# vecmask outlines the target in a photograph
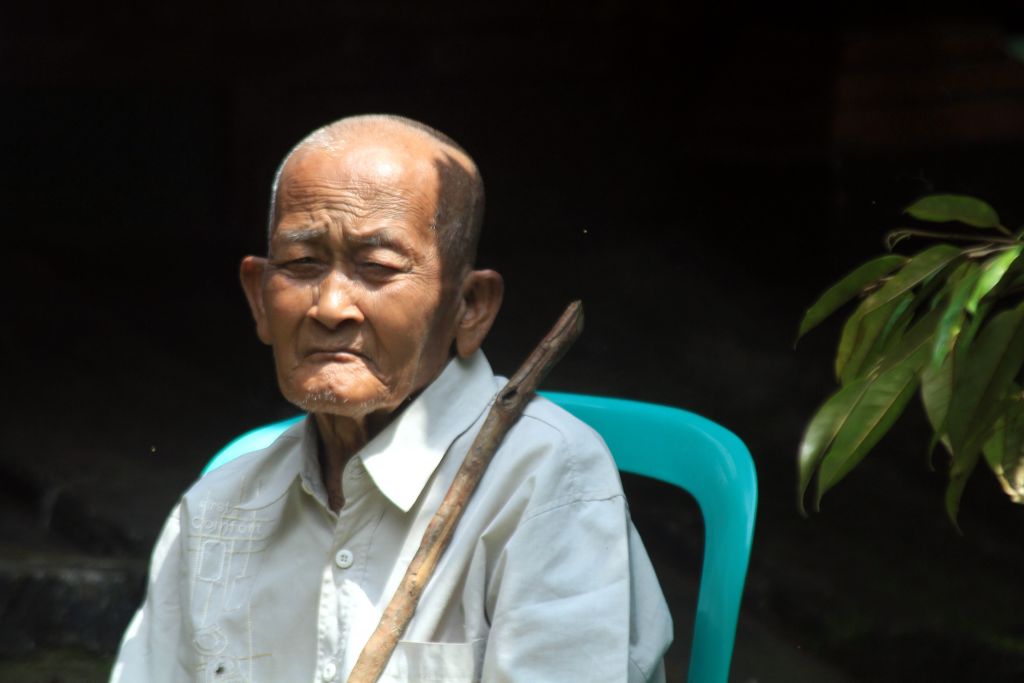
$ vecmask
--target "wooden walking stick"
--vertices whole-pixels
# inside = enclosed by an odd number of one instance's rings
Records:
[[[414,614],[420,597],[450,540],[465,508],[477,485],[506,433],[519,417],[540,383],[578,337],[583,327],[582,303],[574,300],[565,310],[555,325],[498,394],[481,428],[439,508],[425,531],[420,545],[399,586],[384,612],[376,629],[363,649],[347,683],[376,683],[390,659],[392,653]]]

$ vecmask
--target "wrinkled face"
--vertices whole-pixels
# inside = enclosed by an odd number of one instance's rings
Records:
[[[456,303],[443,275],[437,236],[432,226],[438,200],[439,183],[432,152],[409,145],[382,145],[367,143],[336,151],[309,150],[296,153],[286,166],[279,185],[276,216],[262,288],[263,320],[257,315],[260,338],[272,345],[280,388],[287,399],[309,411],[361,418],[374,413],[390,413],[412,394],[433,380],[442,368],[452,343]]]

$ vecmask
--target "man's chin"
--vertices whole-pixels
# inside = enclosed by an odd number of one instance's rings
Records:
[[[369,395],[348,391],[342,392],[326,388],[306,390],[285,391],[284,395],[288,401],[306,412],[317,414],[328,414],[354,418],[361,418],[367,415],[378,411],[387,406],[386,397],[378,395]]]

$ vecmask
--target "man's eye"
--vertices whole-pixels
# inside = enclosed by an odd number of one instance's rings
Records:
[[[321,266],[321,262],[313,257],[301,257],[297,258],[284,260],[275,264],[277,268],[299,276],[305,276],[314,274],[320,270]]]
[[[364,261],[359,264],[360,269],[373,275],[383,277],[398,273],[402,269],[398,266],[393,264],[377,261]]]

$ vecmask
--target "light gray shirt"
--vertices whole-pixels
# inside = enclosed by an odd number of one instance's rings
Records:
[[[466,360],[455,359],[392,423],[349,460],[341,476],[345,504],[337,515],[329,509],[318,463],[316,429],[311,417],[293,426],[266,449],[250,453],[206,475],[187,492],[171,514],[154,550],[146,599],[125,634],[112,676],[112,682],[291,683],[345,681],[385,608],[504,381],[494,376],[482,352]],[[662,657],[672,637],[670,617],[651,565],[628,515],[616,467],[602,440],[593,430],[553,404],[538,397],[508,433],[474,495],[381,681],[500,681],[588,683],[663,680]]]

